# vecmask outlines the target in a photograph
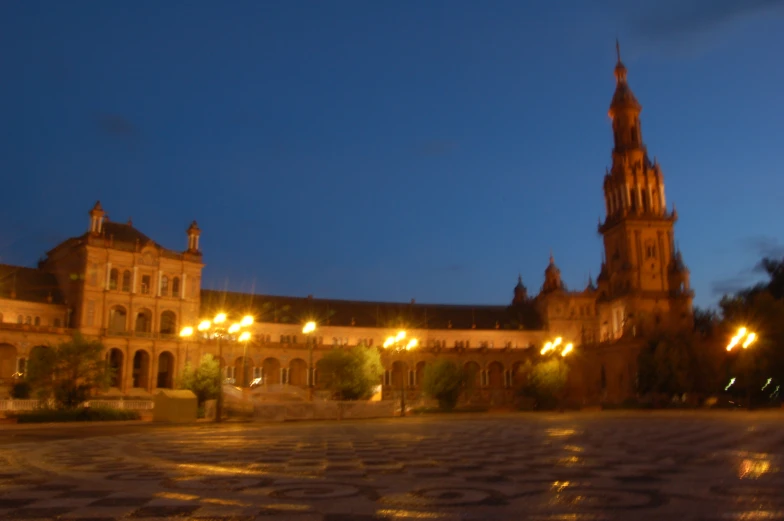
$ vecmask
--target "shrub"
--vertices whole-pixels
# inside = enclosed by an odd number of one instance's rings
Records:
[[[26,381],[19,381],[12,386],[10,394],[12,399],[29,399],[31,394],[31,388],[30,384]]]
[[[54,347],[36,346],[31,352],[27,368],[27,380],[40,398],[53,397],[59,408],[76,408],[89,397],[93,389],[104,389],[108,387],[111,376],[111,371],[104,357],[105,347],[98,341],[86,339],[77,333],[73,338]]]
[[[430,364],[425,367],[423,382],[423,389],[426,394],[438,400],[439,408],[443,410],[450,410],[455,408],[463,386],[466,380],[466,376],[465,371],[451,360],[439,359]]]
[[[96,421],[116,421],[139,420],[141,415],[137,411],[97,407],[89,408],[59,409],[39,409],[34,411],[9,414],[8,417],[15,417],[18,423],[38,423],[61,422]]]
[[[317,363],[320,379],[333,396],[340,400],[356,400],[369,398],[379,383],[383,370],[378,349],[361,346],[355,346],[348,349],[333,349],[328,353]]]
[[[218,385],[220,370],[218,360],[211,355],[207,354],[202,359],[199,365],[194,369],[188,364],[183,371],[179,385],[180,388],[190,390],[196,395],[199,407],[203,407],[204,403],[208,400],[217,398],[219,389],[219,383]]]

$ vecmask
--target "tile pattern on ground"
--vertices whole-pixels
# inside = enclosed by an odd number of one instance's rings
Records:
[[[698,521],[745,519],[784,519],[784,416],[779,413],[735,413],[507,415],[483,415],[448,418],[412,418],[366,422],[226,425],[39,443],[22,443],[0,447],[0,519],[119,520],[185,519],[231,521],[289,519],[300,521],[340,519],[346,521],[424,519],[446,520],[517,519],[593,521],[619,519],[684,519]]]

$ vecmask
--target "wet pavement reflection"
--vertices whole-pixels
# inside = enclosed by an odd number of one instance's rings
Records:
[[[267,519],[366,521],[380,519],[593,521],[598,520],[784,520],[784,480],[781,473],[784,454],[784,416],[779,411],[766,413],[729,412],[525,414],[494,414],[396,419],[358,422],[208,425],[197,428],[136,429],[130,434],[106,435],[80,439],[73,436],[4,444],[0,449],[0,519],[71,519],[178,519],[236,521]]]

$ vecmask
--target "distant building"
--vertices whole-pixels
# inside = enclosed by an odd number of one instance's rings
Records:
[[[25,362],[34,348],[58,343],[74,331],[102,340],[107,349],[107,359],[115,370],[113,388],[126,395],[145,395],[157,388],[171,388],[187,362],[195,363],[205,354],[217,355],[216,342],[197,338],[181,339],[178,331],[222,310],[237,317],[253,314],[252,340],[246,348],[232,341],[224,344],[225,377],[243,386],[255,378],[305,387],[309,381],[307,340],[301,331],[303,322],[316,320],[314,361],[330,347],[352,345],[381,346],[385,338],[403,328],[420,342],[419,348],[409,353],[383,355],[386,370],[381,383],[387,391],[399,388],[404,375],[416,395],[425,364],[437,357],[451,357],[476,371],[475,400],[501,404],[509,399],[520,375],[516,369],[531,351],[559,335],[582,349],[581,370],[575,373],[573,386],[586,400],[619,399],[633,392],[637,337],[658,327],[690,328],[693,293],[689,286],[689,273],[675,244],[673,229],[678,213],[667,208],[663,175],[658,162],[650,160],[642,138],[639,116],[642,108],[629,87],[619,52],[615,73],[616,87],[609,110],[614,138],[611,166],[604,178],[606,216],[598,229],[604,240],[604,258],[595,285],[592,279],[582,291],[567,290],[551,253],[540,292],[531,298],[520,276],[509,305],[473,306],[349,301],[215,292],[201,289],[202,255],[196,221],[187,230],[187,248],[181,252],[162,247],[128,223],[111,222],[98,202],[90,212],[89,231],[54,247],[36,269],[0,264],[0,399],[11,382],[25,373]]]

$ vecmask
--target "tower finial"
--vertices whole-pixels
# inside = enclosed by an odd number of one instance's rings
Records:
[[[554,263],[554,258],[552,248],[550,250],[549,262],[552,266]]]
[[[622,63],[621,62],[620,46],[618,38],[616,38],[616,43],[617,61],[618,63]]]

